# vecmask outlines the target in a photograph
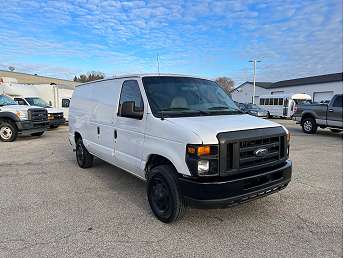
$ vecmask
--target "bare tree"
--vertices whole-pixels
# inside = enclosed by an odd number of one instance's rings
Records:
[[[85,74],[80,74],[82,75],[76,76],[74,77],[73,81],[78,82],[79,82],[83,83],[92,81],[106,78],[104,73],[92,71]]]
[[[215,81],[228,93],[234,89],[234,82],[231,78],[227,77],[218,77]]]

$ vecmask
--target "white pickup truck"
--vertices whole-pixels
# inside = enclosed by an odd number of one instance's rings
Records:
[[[278,124],[242,113],[219,85],[212,81],[195,77],[161,74],[143,74],[126,76],[92,82],[77,86],[71,100],[69,123],[69,139],[76,153],[77,164],[82,168],[92,167],[95,156],[120,168],[147,182],[147,197],[154,215],[160,220],[166,223],[172,222],[181,217],[187,205],[199,207],[226,207],[265,196],[284,189],[291,180],[292,164],[289,158],[289,134],[286,128]]]
[[[24,135],[41,136],[47,130],[48,122],[48,117],[47,110],[43,108],[32,106],[22,106],[17,104],[14,100],[9,97],[4,95],[0,95],[0,140],[5,142],[9,142],[13,141],[17,138],[18,134]]]
[[[44,108],[48,111],[48,115],[49,127],[52,128],[56,128],[60,126],[61,125],[65,124],[65,120],[63,110],[56,108],[51,107],[51,106],[42,99],[38,97],[14,97],[14,100],[20,105],[35,106]]]

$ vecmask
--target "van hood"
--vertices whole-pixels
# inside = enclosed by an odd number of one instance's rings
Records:
[[[244,114],[238,115],[232,115],[210,116],[187,117],[173,118],[166,118],[169,122],[173,123],[182,128],[185,128],[185,130],[190,130],[200,136],[204,144],[218,144],[217,134],[221,132],[225,132],[245,130],[261,128],[268,128],[282,126],[282,125],[263,119],[255,117],[250,115]]]

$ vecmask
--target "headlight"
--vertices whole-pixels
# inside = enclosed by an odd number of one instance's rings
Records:
[[[199,160],[198,163],[198,174],[201,175],[207,174],[209,171],[209,161],[207,160]]]
[[[193,176],[216,176],[219,174],[218,167],[218,145],[186,145],[186,162],[188,167],[190,171]]]
[[[17,110],[16,115],[20,120],[27,120],[28,119],[28,115],[26,111],[18,111]]]
[[[49,120],[53,120],[54,119],[54,115],[52,114],[48,114],[48,118]]]

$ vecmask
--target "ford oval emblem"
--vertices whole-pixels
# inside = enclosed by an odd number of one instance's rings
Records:
[[[259,157],[263,157],[267,155],[268,153],[268,149],[266,148],[260,148],[254,151],[255,156]]]

